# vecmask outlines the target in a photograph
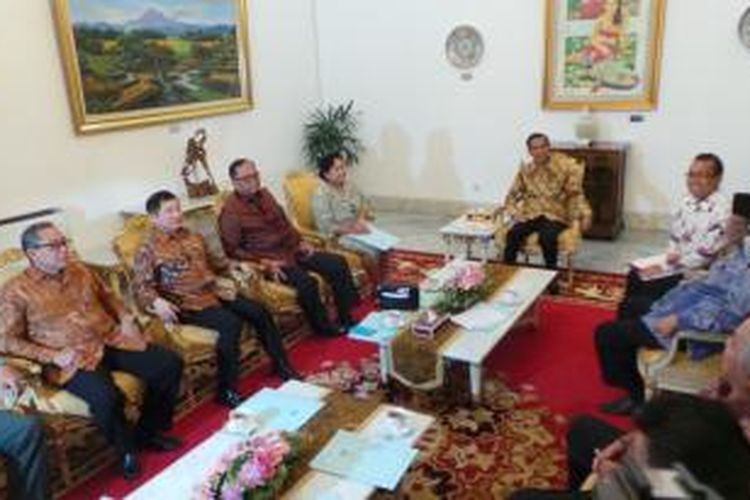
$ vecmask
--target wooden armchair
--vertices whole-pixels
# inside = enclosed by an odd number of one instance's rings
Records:
[[[558,247],[559,257],[562,261],[562,266],[566,272],[566,283],[569,289],[573,282],[573,258],[581,245],[582,235],[581,220],[573,220],[569,227],[560,233],[558,237]],[[527,238],[521,249],[521,254],[527,264],[532,256],[541,255],[541,247],[539,243],[538,234],[534,233]],[[506,236],[510,228],[503,220],[503,210],[498,210],[498,230],[495,236],[495,242],[500,249],[504,248]],[[585,164],[577,161],[575,174],[582,186],[585,171]]]
[[[724,345],[729,335],[724,333],[710,333],[694,331],[681,331],[676,334],[676,338],[669,350],[653,349],[641,349],[638,354],[638,367],[645,384],[647,398],[651,396],[658,391],[664,390],[689,394],[697,394],[705,388],[721,374],[721,353],[713,354],[699,361],[692,360],[687,352],[679,347],[686,341],[699,341]]]
[[[344,249],[337,243],[336,238],[328,237],[317,231],[312,210],[312,198],[321,181],[314,173],[305,171],[296,171],[288,174],[285,178],[283,184],[283,189],[291,221],[306,241],[318,249],[342,255],[347,261],[360,291],[365,295],[370,292],[373,284],[369,282],[362,256],[353,251]]]
[[[42,366],[32,361],[20,358],[4,356],[7,362],[21,372],[27,385],[19,398],[16,409],[25,413],[32,412],[40,413],[44,420],[55,468],[59,475],[53,474],[53,486],[56,491],[64,491],[108,465],[114,459],[114,455],[90,420],[91,415],[86,402],[65,390],[46,384],[42,379]],[[134,423],[138,417],[144,389],[142,382],[136,377],[128,373],[115,371],[113,375],[114,382],[123,393],[126,401],[125,414]],[[18,249],[8,249],[0,252],[0,285],[27,267],[24,253]],[[119,281],[118,269],[99,266],[91,266],[106,282]],[[79,456],[85,456],[85,460],[72,460],[73,453]],[[113,293],[118,294],[120,288],[115,288]]]

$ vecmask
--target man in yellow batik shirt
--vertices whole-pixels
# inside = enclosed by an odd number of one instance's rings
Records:
[[[527,237],[534,233],[538,233],[546,268],[556,268],[558,255],[558,236],[575,221],[579,220],[584,231],[591,224],[591,210],[582,190],[583,169],[576,160],[562,153],[550,153],[550,141],[546,135],[539,133],[532,133],[525,141],[532,161],[522,164],[506,197],[504,205],[500,210],[509,221],[509,229],[506,236],[504,255],[504,263],[515,263],[520,249]]]

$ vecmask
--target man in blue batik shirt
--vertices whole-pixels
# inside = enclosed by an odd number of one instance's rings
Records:
[[[733,205],[733,214],[728,221],[725,235],[726,243],[720,257],[710,268],[707,275],[699,278],[685,280],[655,303],[647,314],[638,319],[625,319],[605,323],[596,328],[595,341],[602,374],[606,384],[624,389],[628,395],[600,405],[600,409],[607,413],[627,415],[633,412],[644,400],[643,382],[637,368],[637,352],[639,348],[669,348],[678,330],[694,330],[710,332],[732,332],[750,313],[750,248],[746,244],[750,219],[750,194],[736,194]],[[691,346],[691,354],[699,355],[705,346]]]

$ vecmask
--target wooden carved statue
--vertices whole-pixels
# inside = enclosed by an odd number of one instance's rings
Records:
[[[181,174],[185,183],[189,198],[199,198],[212,195],[218,193],[218,189],[207,162],[207,155],[205,147],[207,136],[205,129],[199,128],[189,140],[188,138],[184,164]],[[202,172],[198,169],[202,167]]]

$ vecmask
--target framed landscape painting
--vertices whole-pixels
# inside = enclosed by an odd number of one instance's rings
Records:
[[[643,110],[656,108],[657,100],[665,0],[547,0],[546,25],[545,79],[543,93],[543,107],[550,109],[578,109],[582,108],[620,110],[639,109]]]
[[[247,11],[245,0],[53,0],[54,12],[75,127],[78,133],[87,133],[244,110],[252,108],[247,37]]]

